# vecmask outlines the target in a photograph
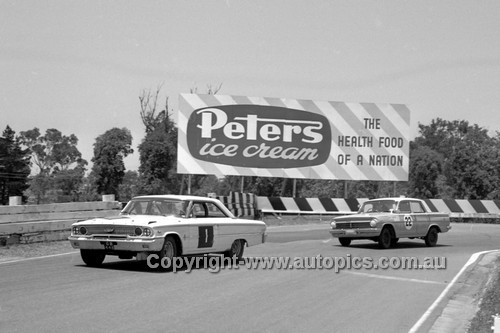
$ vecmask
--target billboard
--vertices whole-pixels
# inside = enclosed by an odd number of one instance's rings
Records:
[[[230,175],[297,178],[355,180],[408,181],[410,117],[410,111],[404,104],[356,103],[222,95],[181,94],[179,98],[177,172],[188,174],[213,174],[219,176]]]

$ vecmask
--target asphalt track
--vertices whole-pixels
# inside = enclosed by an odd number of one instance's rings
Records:
[[[223,331],[276,332],[428,332],[442,311],[450,293],[466,281],[459,274],[474,253],[499,249],[500,226],[481,224],[455,224],[449,233],[441,234],[437,247],[427,248],[421,240],[401,240],[394,249],[379,250],[374,242],[366,241],[353,242],[349,248],[341,247],[336,239],[331,239],[326,225],[270,227],[268,243],[246,249],[245,258],[267,257],[312,258],[371,258],[375,263],[382,257],[392,258],[415,257],[423,260],[427,257],[445,258],[446,267],[441,269],[378,269],[329,267],[330,261],[322,261],[328,268],[309,267],[299,264],[287,269],[251,269],[242,264],[233,268],[213,266],[190,270],[184,266],[177,272],[158,272],[132,260],[122,260],[107,258],[102,268],[89,268],[84,265],[77,252],[26,260],[0,262],[0,332],[180,332],[219,332]]]

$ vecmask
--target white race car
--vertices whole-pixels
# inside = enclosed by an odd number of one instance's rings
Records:
[[[218,199],[204,197],[180,195],[153,195],[135,197],[128,203],[118,216],[81,221],[73,224],[69,240],[73,248],[80,249],[82,259],[88,266],[98,266],[102,264],[106,255],[113,255],[123,259],[130,259],[134,257],[138,260],[146,260],[150,254],[156,254],[158,259],[168,258],[172,261],[174,257],[212,253],[221,253],[229,257],[240,259],[243,255],[245,245],[250,246],[264,243],[266,236],[266,224],[261,221],[236,218]]]
[[[445,213],[432,212],[427,205],[424,200],[408,198],[383,198],[365,201],[356,214],[338,217],[332,219],[330,232],[333,237],[337,237],[342,246],[349,246],[352,240],[365,239],[369,239],[378,242],[380,248],[387,249],[396,245],[400,238],[408,238],[412,239],[416,238],[424,240],[427,246],[436,246],[438,239],[438,233],[443,233],[448,232],[451,228],[449,214]]]

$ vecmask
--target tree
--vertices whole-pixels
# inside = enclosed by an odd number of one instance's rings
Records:
[[[30,153],[28,149],[22,149],[21,146],[19,137],[15,137],[15,133],[8,125],[3,133],[3,135],[0,139],[0,203],[4,205],[9,203],[9,196],[22,196],[24,191],[28,188],[28,179],[30,172]]]
[[[177,151],[177,129],[169,114],[168,97],[165,100],[165,105],[161,112],[158,100],[160,94],[161,86],[154,93],[145,90],[139,98],[141,110],[140,111],[141,118],[146,130],[146,135],[138,147],[140,158],[140,165],[139,169],[142,191],[149,194],[158,193],[180,193],[181,177],[176,174]]]
[[[418,124],[420,136],[415,139],[415,144],[418,146],[425,145],[436,151],[446,157],[454,148],[459,143],[473,136],[478,140],[483,141],[489,139],[488,130],[480,128],[477,124],[471,126],[468,121],[462,120],[447,121],[440,118],[432,120],[430,125]]]
[[[178,132],[174,122],[172,121],[167,96],[163,107],[159,100],[162,86],[160,85],[155,92],[149,91],[143,91],[139,97],[140,105],[140,113],[142,121],[145,127],[146,135],[138,147],[140,155],[140,165],[139,169],[141,188],[141,192],[146,193],[183,193],[187,192],[185,186],[188,182],[188,175],[180,175],[176,173],[177,157],[177,140]],[[190,175],[192,189],[192,193],[199,193],[206,184],[213,183],[213,179],[203,180],[207,177],[213,177],[209,175]],[[217,86],[208,85],[206,94],[217,94],[223,84]],[[198,89],[194,88],[190,93],[196,93]]]
[[[484,199],[494,192],[499,183],[498,162],[498,140],[490,137],[487,130],[482,128],[475,124],[471,125],[465,120],[446,121],[438,118],[429,125],[419,124],[421,136],[415,139],[415,147],[419,148],[425,146],[438,153],[442,156],[442,174],[438,177],[434,177],[441,196],[468,199]]]
[[[85,165],[88,163],[81,158],[81,154],[77,147],[78,139],[73,133],[69,136],[63,135],[58,129],[48,129],[43,137],[37,127],[31,130],[20,132],[22,144],[29,148],[32,153],[33,162],[40,169],[40,173],[50,174],[55,170],[68,170],[73,164]]]
[[[463,141],[457,142],[446,161],[444,172],[448,185],[453,187],[454,191],[454,198],[471,199],[484,199],[497,189],[499,184],[498,163],[499,152],[498,151],[498,145],[490,138],[476,138],[477,133],[471,131]]]
[[[32,179],[27,194],[37,203],[52,201],[56,202],[74,200],[78,197],[79,189],[82,183],[87,163],[82,157],[77,147],[78,139],[74,134],[68,136],[64,135],[57,129],[48,129],[42,137],[39,128],[35,128],[31,130],[20,132],[20,142],[31,151],[31,159],[38,168],[38,172]]]
[[[443,156],[428,146],[420,146],[410,150],[409,183],[410,192],[409,195],[413,197],[425,199],[426,198],[438,198],[440,190],[438,186],[438,179],[442,172],[443,166]]]
[[[123,202],[127,202],[131,199],[139,194],[139,175],[137,171],[129,171],[131,170],[125,172],[122,182],[118,188],[118,195],[119,199]]]
[[[85,165],[79,164],[75,168],[63,170],[55,170],[52,175],[52,183],[55,188],[61,190],[61,196],[58,201],[71,202],[80,200],[80,189],[84,182],[85,170]]]
[[[125,128],[114,128],[107,131],[103,134],[99,136],[94,144],[94,156],[92,159],[93,164],[92,171],[95,177],[98,192],[102,194],[114,194],[118,197],[118,192],[119,186],[122,182],[125,172],[124,158],[134,152],[131,148],[132,140],[132,136],[129,130]]]

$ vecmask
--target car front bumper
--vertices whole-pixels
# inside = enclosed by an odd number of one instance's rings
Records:
[[[164,238],[105,238],[101,237],[97,238],[93,237],[77,236],[70,236],[68,239],[73,248],[77,249],[94,250],[103,250],[109,252],[132,252],[136,253],[141,252],[156,252],[161,250],[164,242]]]
[[[354,238],[367,238],[376,237],[380,235],[380,230],[376,228],[360,228],[358,229],[332,229],[331,228],[330,233],[333,237]]]

